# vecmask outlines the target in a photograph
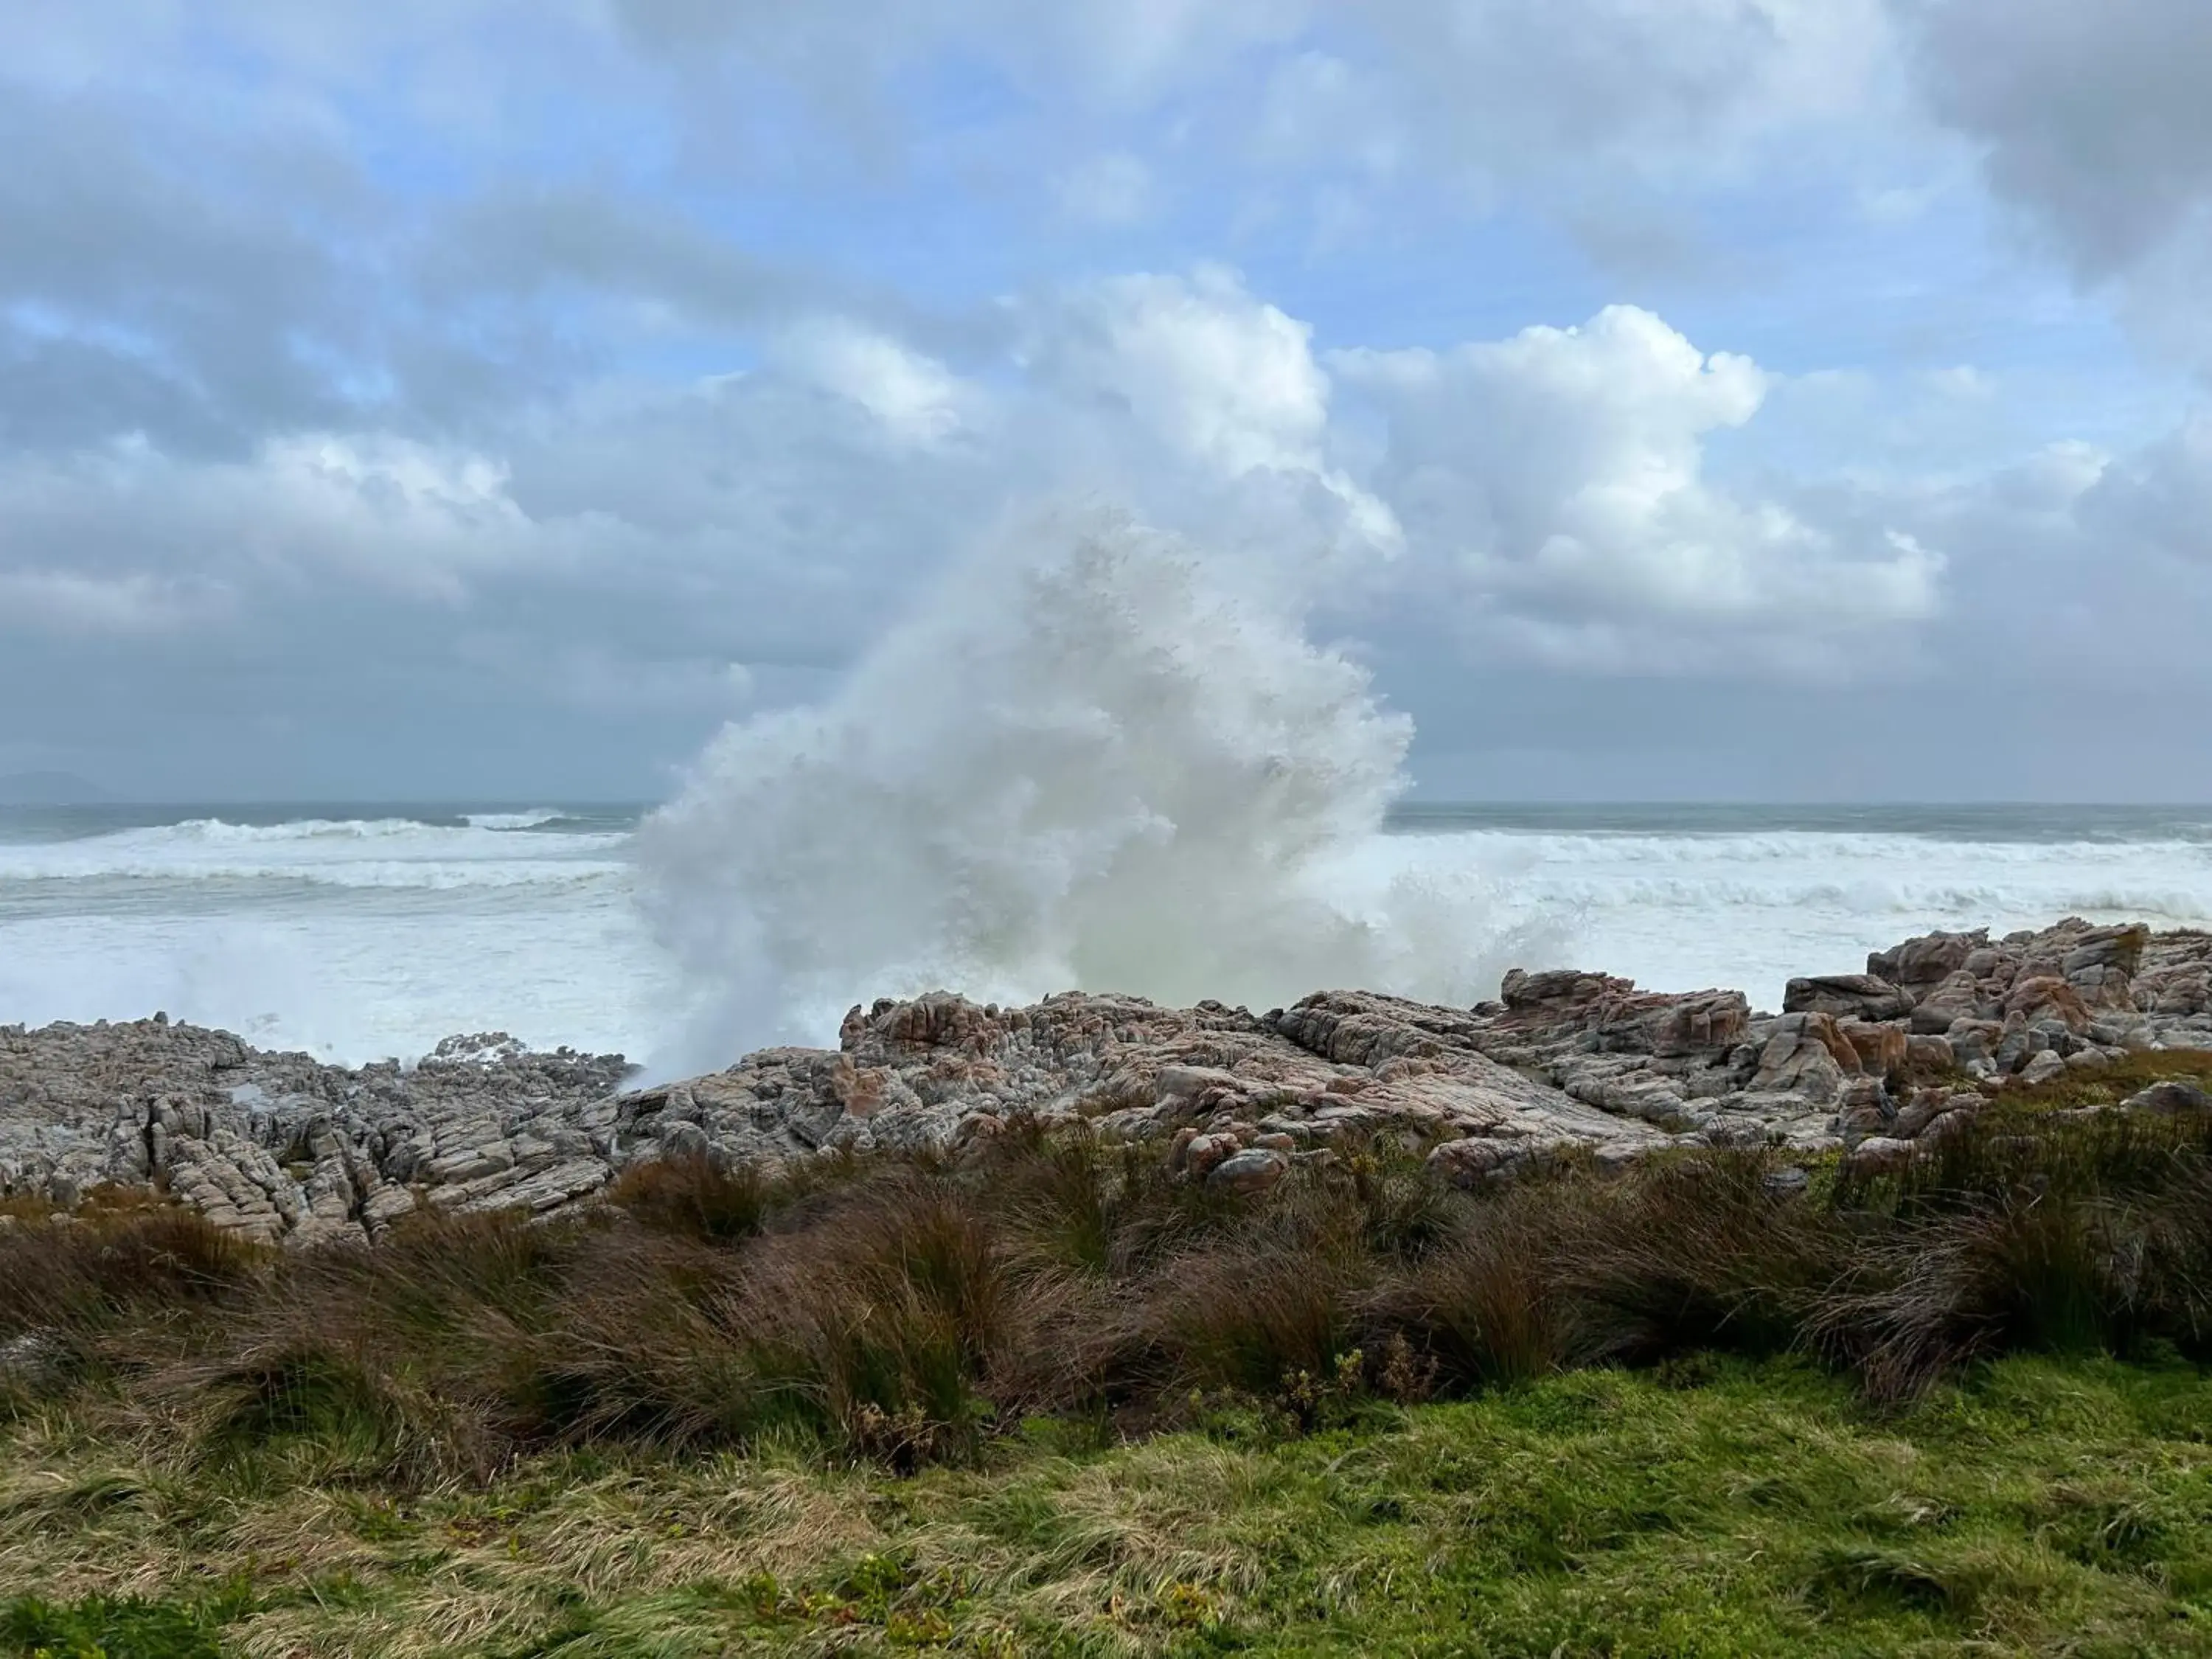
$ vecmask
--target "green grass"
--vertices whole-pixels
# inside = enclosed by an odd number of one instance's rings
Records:
[[[2116,1105],[2154,1083],[2175,1079],[2212,1090],[2212,1052],[2178,1049],[2132,1053],[2099,1068],[2071,1068],[2039,1085],[2023,1085],[2015,1079],[2006,1079],[1997,1095],[2007,1103],[2033,1109],[2079,1109]],[[1942,1072],[1919,1079],[1974,1087],[1971,1076],[1962,1072]]]
[[[1795,1360],[1696,1356],[1649,1372],[1589,1370],[1443,1405],[1347,1404],[1337,1426],[1293,1434],[1263,1413],[1217,1413],[1210,1431],[1120,1444],[1066,1421],[1040,1421],[995,1441],[981,1461],[902,1477],[874,1462],[838,1467],[794,1447],[702,1458],[567,1454],[523,1459],[483,1486],[242,1485],[222,1470],[129,1467],[92,1425],[57,1413],[18,1420],[0,1453],[0,1578],[18,1594],[0,1619],[0,1650],[155,1659],[227,1653],[619,1656],[762,1654],[1647,1656],[2212,1653],[2212,1381],[2187,1364],[2009,1357],[1940,1387],[1903,1411],[1875,1413],[1845,1382]]]

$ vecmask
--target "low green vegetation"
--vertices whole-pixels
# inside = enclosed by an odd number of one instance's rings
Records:
[[[2148,1051],[2130,1054],[2106,1066],[2084,1069],[2071,1067],[2054,1079],[2033,1085],[2014,1085],[2007,1097],[2022,1106],[2075,1109],[2115,1105],[2154,1083],[2175,1079],[2212,1091],[2212,1053],[2192,1051]]]
[[[110,1201],[60,1224],[18,1206],[0,1231],[0,1654],[577,1656],[761,1653],[1582,1655],[2212,1653],[2212,1124],[2202,1114],[2061,1115],[2002,1103],[1906,1171],[1861,1180],[1818,1168],[1808,1189],[1767,1152],[1690,1153],[1612,1175],[1573,1165],[1468,1194],[1431,1178],[1416,1148],[1379,1145],[1299,1165],[1270,1194],[1239,1197],[1176,1177],[1154,1153],[1017,1127],[960,1162],[832,1160],[775,1177],[677,1164],[634,1170],[593,1214],[544,1225],[507,1217],[415,1217],[374,1248],[264,1252],[164,1206]]]
[[[576,1451],[523,1458],[486,1482],[299,1484],[122,1462],[128,1450],[54,1417],[19,1422],[8,1444],[0,1575],[46,1597],[5,1607],[0,1650],[167,1659],[216,1654],[676,1656],[732,1654],[1948,1655],[2026,1653],[2128,1656],[2212,1653],[2212,1386],[2186,1364],[2010,1358],[1935,1390],[1902,1413],[1871,1413],[1846,1382],[1797,1362],[1711,1357],[1642,1372],[1595,1370],[1414,1408],[1360,1401],[1334,1425],[1300,1434],[1250,1408],[1219,1407],[1198,1427],[1123,1445],[1062,1421],[1017,1427],[976,1461],[906,1476],[789,1444],[688,1458]]]

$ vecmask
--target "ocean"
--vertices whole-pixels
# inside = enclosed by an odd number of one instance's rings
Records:
[[[157,1011],[343,1062],[420,1054],[448,1033],[504,1030],[536,1047],[623,1052],[648,1063],[672,1042],[691,992],[637,904],[636,805],[444,803],[0,808],[0,1023],[139,1017]],[[1373,888],[1397,878],[1486,895],[1485,922],[1534,966],[1599,968],[1663,990],[1734,986],[1772,1008],[1792,973],[1859,970],[1867,952],[1933,927],[2042,926],[2068,915],[2174,926],[2212,924],[2212,808],[2007,806],[1486,805],[1422,804],[1394,808],[1382,832],[1337,855]],[[913,986],[853,984],[848,1002]],[[823,1004],[815,1040],[834,1041],[835,1009]]]

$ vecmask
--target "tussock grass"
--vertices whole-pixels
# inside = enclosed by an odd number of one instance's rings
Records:
[[[1858,1626],[2018,1645],[2062,1604],[2141,1641],[2155,1619],[2196,1619],[2212,1482],[2200,1465],[2201,1424],[2080,1428],[2101,1447],[2151,1434],[2164,1462],[2037,1474],[2032,1504],[1964,1486],[1923,1501],[1915,1462],[1996,1377],[2049,1378],[2018,1355],[2057,1355],[2119,1402],[2212,1401],[2189,1368],[2212,1351],[2212,1122],[2003,1103],[1901,1174],[1779,1187],[1769,1153],[1681,1153],[1610,1176],[1576,1164],[1470,1194],[1386,1146],[1302,1164],[1264,1197],[1235,1197],[1176,1177],[1154,1153],[1017,1126],[969,1162],[844,1158],[773,1176],[694,1163],[630,1172],[600,1210],[554,1223],[422,1212],[372,1247],[261,1251],[164,1206],[106,1206],[72,1225],[21,1221],[0,1233],[0,1585],[26,1587],[0,1644],[74,1652],[216,1639],[252,1652],[660,1653],[744,1651],[1200,1652],[1243,1630],[1317,1622],[1388,1634],[1435,1564],[1466,1559],[1463,1589],[1498,1638],[1449,1651],[1712,1651],[1705,1620],[1764,1652]],[[1769,1525],[1802,1531],[1789,1591],[1728,1565]],[[1588,1459],[1701,1465],[1705,1484],[1586,1466]],[[1482,1462],[1426,1426],[1443,1422],[1491,1445]],[[1606,1605],[1583,1589],[1620,1565]]]
[[[1360,1400],[1448,1397],[1593,1364],[1652,1365],[1697,1352],[1804,1353],[1851,1371],[1875,1400],[1908,1399],[1960,1366],[2011,1351],[2128,1353],[2156,1341],[2193,1357],[2212,1347],[2212,1122],[2121,1112],[2057,1118],[2032,1107],[1997,1106],[1902,1173],[1864,1181],[1825,1172],[1810,1196],[1777,1189],[1772,1155],[1735,1151],[1673,1155],[1613,1176],[1571,1164],[1476,1195],[1445,1186],[1407,1153],[1378,1146],[1302,1164],[1265,1197],[1236,1197],[1176,1176],[1154,1153],[1018,1127],[974,1161],[849,1159],[775,1176],[693,1162],[629,1172],[607,1207],[548,1225],[509,1215],[410,1215],[379,1244],[282,1253],[249,1248],[174,1208],[115,1208],[73,1225],[25,1224],[0,1233],[0,1399],[18,1413],[89,1389],[118,1421],[191,1459],[268,1467],[272,1479],[483,1481],[515,1457],[555,1449],[623,1446],[690,1454],[784,1441],[902,1468],[973,1458],[1010,1425],[1042,1414],[1143,1431],[1193,1421],[1227,1397],[1309,1425]]]

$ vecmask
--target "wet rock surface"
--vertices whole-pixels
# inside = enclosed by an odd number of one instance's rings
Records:
[[[1453,1179],[1473,1185],[1569,1153],[1613,1163],[1674,1146],[1771,1146],[1886,1167],[1972,1120],[1992,1091],[2106,1066],[2134,1051],[2212,1048],[2212,934],[2069,921],[2036,933],[1929,934],[1869,957],[1866,973],[1793,980],[1781,1014],[1755,1013],[1739,992],[1654,994],[1601,973],[1508,974],[1498,1000],[1462,1011],[1357,991],[1324,992],[1265,1014],[1212,1003],[1171,1010],[1134,997],[1069,993],[1024,1008],[980,1006],[945,992],[851,1011],[836,1050],[770,1048],[707,1076],[636,1090],[622,1057],[529,1052],[499,1035],[449,1039],[420,1062],[341,1069],[301,1054],[257,1052],[228,1033],[155,1020],[0,1030],[0,1189],[70,1205],[101,1185],[160,1185],[228,1228],[275,1240],[370,1237],[416,1206],[550,1212],[589,1199],[629,1163],[690,1154],[726,1163],[799,1159],[832,1150],[960,1149],[1017,1120],[1087,1124],[1105,1139],[1156,1143],[1189,1176],[1257,1193],[1302,1159],[1348,1137],[1399,1136]],[[2171,1089],[2142,1110],[2196,1109],[2196,1099]]]

